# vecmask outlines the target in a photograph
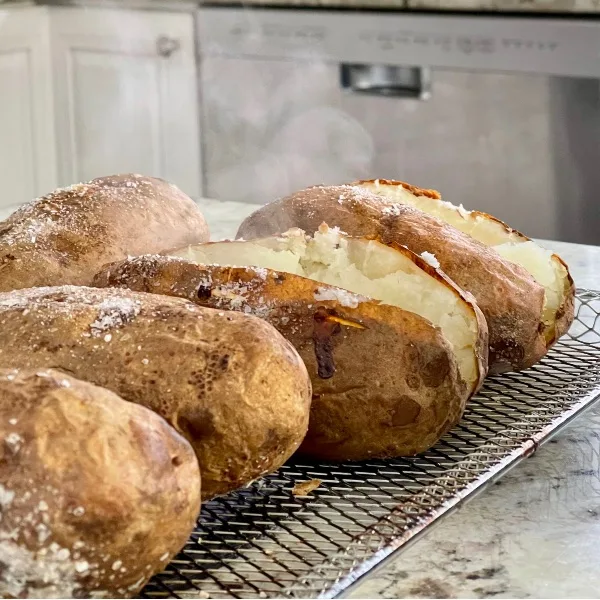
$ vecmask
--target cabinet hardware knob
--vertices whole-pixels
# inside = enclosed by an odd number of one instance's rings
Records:
[[[162,36],[157,39],[156,46],[158,55],[162,57],[168,58],[169,57],[180,48],[180,42],[176,39],[165,36]]]

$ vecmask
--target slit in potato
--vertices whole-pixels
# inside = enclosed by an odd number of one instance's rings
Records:
[[[218,242],[190,246],[167,253],[200,264],[244,267],[248,266],[263,267],[302,276],[343,289],[335,290],[336,298],[322,297],[323,290],[315,285],[315,300],[336,300],[342,304],[357,301],[355,295],[343,293],[347,290],[420,315],[440,329],[452,347],[457,359],[462,378],[472,392],[479,380],[478,352],[479,336],[479,323],[473,306],[463,298],[457,288],[440,273],[435,272],[435,256],[419,258],[404,247],[393,248],[374,240],[346,236],[337,229],[323,224],[313,237],[306,236],[302,230],[294,229],[282,235],[250,241]]]
[[[438,218],[487,246],[492,248],[505,259],[524,268],[545,289],[545,300],[542,318],[545,326],[546,339],[551,340],[558,336],[555,330],[557,315],[567,301],[567,296],[570,292],[570,286],[564,284],[569,278],[568,269],[556,255],[540,246],[519,232],[510,228],[503,222],[487,214],[476,211],[467,211],[462,205],[458,206],[442,200],[439,194],[430,190],[420,190],[402,182],[382,180],[361,181],[355,184],[376,194],[387,198],[396,203],[408,205]]]

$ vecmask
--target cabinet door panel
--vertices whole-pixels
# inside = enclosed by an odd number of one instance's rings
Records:
[[[2,192],[0,192],[0,210],[35,197],[38,188],[37,179],[37,159],[33,139],[32,106],[32,77],[30,56],[27,48],[4,50],[0,48],[0,118],[0,177],[2,181]]]
[[[192,14],[96,8],[82,10],[74,8],[57,8],[53,12],[54,65],[56,86],[58,142],[61,166],[60,172],[63,183],[86,180],[111,173],[134,171],[167,179],[175,183],[192,196],[201,196],[201,166],[193,18]]]
[[[17,206],[53,189],[56,185],[56,171],[52,109],[52,89],[51,84],[46,9],[41,7],[16,7],[0,11],[0,219]]]
[[[136,56],[82,49],[72,49],[69,55],[69,69],[70,93],[69,104],[73,138],[72,166],[72,180],[87,180],[110,173],[125,172],[136,172],[163,175],[164,169],[161,163],[160,108],[160,66],[153,57]]]

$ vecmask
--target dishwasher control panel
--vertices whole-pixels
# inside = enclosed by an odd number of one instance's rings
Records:
[[[492,15],[472,16],[402,13],[345,12],[321,10],[255,9],[203,7],[199,9],[198,22],[202,53],[243,57],[297,60],[318,60],[330,62],[425,66],[441,68],[531,73],[549,75],[600,78],[600,20],[565,18],[504,17]]]

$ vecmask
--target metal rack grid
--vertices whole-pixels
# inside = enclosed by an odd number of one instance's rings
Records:
[[[204,505],[198,526],[183,550],[162,573],[154,577],[142,592],[144,598],[218,598],[335,597],[366,572],[427,528],[433,522],[489,481],[534,451],[542,441],[600,396],[600,292],[578,290],[575,321],[570,331],[538,365],[523,372],[492,377],[470,402],[461,423],[428,452],[413,458],[340,464],[293,462],[247,488]],[[296,483],[317,478],[323,483],[307,497],[294,496],[291,490]]]

